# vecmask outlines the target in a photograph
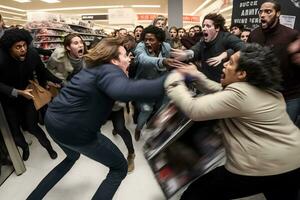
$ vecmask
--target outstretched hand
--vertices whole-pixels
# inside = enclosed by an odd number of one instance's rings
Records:
[[[20,95],[24,97],[29,100],[34,98],[33,94],[32,96],[32,91],[34,90],[31,89],[27,89],[23,90],[17,90],[19,96]]]
[[[300,65],[300,38],[298,39],[289,45],[288,50],[288,51],[291,55],[291,59],[293,63]]]
[[[178,72],[179,72],[186,76],[189,75],[191,76],[198,72],[197,66],[191,63],[187,64],[185,63],[181,63],[181,65],[176,68]]]
[[[187,60],[188,55],[187,54],[184,50],[176,49],[172,48],[170,53],[170,57],[174,58],[175,59],[180,61],[184,61]]]
[[[225,52],[222,53],[218,56],[213,57],[206,60],[207,64],[210,66],[216,67],[218,65],[227,57],[227,53]]]

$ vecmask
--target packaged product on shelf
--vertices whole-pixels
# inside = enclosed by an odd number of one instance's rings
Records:
[[[170,199],[180,192],[192,182],[216,167],[222,165],[225,160],[225,154],[221,138],[221,134],[217,125],[218,121],[214,120],[201,122],[194,122],[186,118],[172,103],[168,103],[155,114],[149,123],[149,127],[151,127],[154,135],[148,139],[145,144],[144,149],[145,156],[159,184],[167,199]]]

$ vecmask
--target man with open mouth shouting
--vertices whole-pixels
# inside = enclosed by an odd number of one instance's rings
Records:
[[[135,79],[146,79],[150,80],[161,76],[165,73],[170,66],[172,66],[173,59],[168,58],[170,52],[171,46],[165,40],[166,36],[164,30],[154,25],[151,25],[145,28],[141,36],[142,41],[137,46],[134,52],[136,56],[135,61],[137,68],[136,75]],[[150,102],[137,102],[140,112],[138,116],[137,122],[137,126],[135,130],[135,138],[137,142],[140,138],[141,130],[151,115],[153,111],[157,107],[161,104],[161,100]]]
[[[293,61],[294,53],[289,53],[288,49],[289,45],[299,37],[299,32],[295,30],[280,24],[279,19],[281,12],[281,7],[279,3],[274,0],[265,0],[261,5],[259,11],[259,17],[261,22],[261,26],[252,31],[248,38],[248,42],[254,42],[264,46],[268,46],[272,47],[276,55],[280,61],[280,66],[281,72],[283,76],[283,80],[282,84],[283,88],[282,92],[287,104],[287,111],[293,122],[296,122],[299,114],[300,116],[300,78],[299,80],[300,69]]]
[[[241,49],[244,45],[242,41],[237,37],[228,32],[226,32],[224,27],[225,23],[225,19],[221,14],[212,13],[205,16],[202,24],[203,38],[197,43],[189,50],[184,51],[180,50],[172,49],[171,56],[178,60],[184,61],[190,59],[201,60],[201,71],[210,79],[219,82],[220,78],[222,72],[223,64],[233,53]]]

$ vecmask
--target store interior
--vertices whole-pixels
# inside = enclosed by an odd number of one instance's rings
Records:
[[[63,37],[69,33],[73,32],[80,33],[87,46],[97,37],[102,38],[121,28],[125,28],[132,32],[137,25],[147,26],[152,23],[154,18],[160,15],[168,17],[170,5],[179,0],[120,0],[116,1],[106,0],[88,0],[84,1],[68,0],[0,0],[0,12],[6,27],[18,26],[26,28],[35,36],[33,43],[36,48],[53,50],[62,45]],[[178,184],[178,180],[169,178],[164,182],[164,174],[170,172],[163,160],[166,153],[172,155],[174,159],[170,162],[176,162],[177,153],[172,150],[189,145],[186,138],[182,137],[182,143],[176,143],[163,150],[166,139],[157,137],[150,138],[154,130],[145,130],[142,135],[140,141],[133,141],[136,152],[135,170],[129,174],[120,187],[115,196],[114,200],[161,200],[168,199],[177,200],[190,181],[198,178],[199,173]],[[26,139],[30,146],[32,153],[28,161],[23,162],[18,153],[18,149],[14,145],[3,151],[15,152],[17,158],[1,168],[0,185],[0,199],[9,199],[20,200],[25,199],[34,189],[42,178],[54,167],[64,159],[64,154],[58,145],[53,146],[59,155],[56,160],[52,160],[47,156],[47,152],[39,145],[36,138],[25,132]],[[69,174],[46,195],[45,200],[68,199],[77,200],[90,199],[101,182],[108,172],[107,168],[82,155],[75,165],[75,170]],[[182,27],[188,29],[193,26],[201,24],[203,17],[206,13],[215,12],[222,14],[226,21],[227,28],[231,24],[233,0],[182,0]],[[125,156],[127,155],[126,147],[120,136],[114,136],[112,132],[113,128],[110,121],[102,127],[101,132],[115,143]],[[169,133],[169,141],[180,138],[186,127],[190,128],[189,120],[175,121],[176,126],[181,125],[183,127],[164,131]],[[132,122],[131,113],[125,113],[126,125],[130,132],[134,133],[136,125]],[[264,196],[260,194],[251,197],[243,198],[238,200],[264,200]],[[190,158],[186,160],[186,165],[194,164],[188,167],[195,167],[199,158]],[[7,125],[1,123],[1,132],[6,132]],[[213,142],[219,148],[218,138],[213,138]],[[216,165],[207,159],[205,164]],[[12,141],[3,141],[7,145]],[[41,127],[46,132],[45,126]]]
[[[177,1],[165,0],[156,0],[144,1],[132,0],[128,1],[122,0],[117,1],[103,0],[100,1],[96,0],[81,1],[59,0],[11,0],[9,1],[1,1],[0,6],[0,12],[2,15],[7,26],[16,25],[23,25],[37,19],[41,19],[40,15],[45,12],[54,15],[59,15],[60,18],[64,20],[72,20],[77,22],[82,21],[86,22],[91,21],[94,29],[103,29],[108,33],[114,29],[125,28],[132,31],[136,25],[148,26],[156,15],[161,15],[168,16],[168,10],[169,4],[173,4]],[[222,14],[226,20],[226,24],[230,25],[231,21],[232,4],[232,0],[219,0],[215,1],[209,0],[183,0],[183,27],[187,28],[200,23],[202,14],[216,11]],[[111,13],[115,10],[119,13],[125,11],[127,16],[134,18],[126,24],[119,24],[111,20]],[[83,18],[88,15],[97,15],[99,19]]]

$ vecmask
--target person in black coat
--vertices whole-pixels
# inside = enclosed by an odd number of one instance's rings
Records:
[[[57,157],[57,153],[53,149],[43,130],[38,125],[38,113],[34,106],[33,99],[34,97],[31,93],[32,89],[26,89],[29,83],[29,80],[34,80],[34,73],[35,73],[40,85],[45,86],[48,79],[59,84],[60,80],[51,75],[45,68],[37,52],[29,46],[32,40],[32,38],[29,32],[23,29],[7,29],[0,40],[0,100],[3,107],[6,118],[17,146],[21,147],[23,152],[23,160],[27,160],[29,157],[29,148],[23,134],[20,129],[21,125],[22,125],[23,130],[26,130],[37,137],[42,146],[47,150],[51,158],[54,159]]]
[[[42,199],[47,193],[72,167],[81,154],[82,154],[104,165],[109,168],[109,172],[98,188],[92,199],[103,200],[112,199],[116,191],[127,173],[127,162],[120,150],[109,139],[99,132],[102,126],[107,120],[112,110],[115,100],[126,102],[131,100],[146,101],[162,98],[164,91],[163,86],[164,76],[151,80],[134,80],[128,79],[128,68],[130,60],[123,45],[123,40],[119,38],[105,38],[85,55],[85,59],[87,66],[72,78],[62,89],[60,93],[49,105],[45,118],[45,124],[49,134],[68,156],[50,172],[30,195],[27,199],[30,200]]]

